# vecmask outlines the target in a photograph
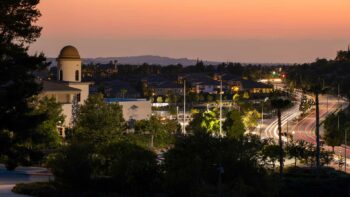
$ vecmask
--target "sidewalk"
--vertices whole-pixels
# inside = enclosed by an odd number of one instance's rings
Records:
[[[19,183],[41,182],[47,182],[54,179],[52,175],[48,170],[49,169],[38,167],[19,167],[15,169],[17,170],[11,171],[7,171],[3,164],[0,164],[0,196],[13,197],[24,197],[27,195],[21,195],[15,194],[11,191],[14,186]]]
[[[0,173],[4,173],[9,172],[15,174],[21,174],[33,176],[52,176],[52,174],[48,169],[40,167],[21,167],[23,166],[18,167],[13,171],[7,171],[4,165],[5,164],[0,164]]]

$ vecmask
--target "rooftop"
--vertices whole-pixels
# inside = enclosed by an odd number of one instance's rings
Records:
[[[105,100],[104,98],[105,102],[109,103],[120,102],[129,102],[142,101],[146,101],[146,99],[132,98],[105,98]]]
[[[80,59],[80,56],[78,51],[74,46],[68,45],[61,49],[60,53],[58,57],[58,59]]]
[[[249,80],[242,80],[241,83],[244,89],[260,88],[270,88],[274,87],[272,85],[259,82],[257,82]]]
[[[39,83],[42,82],[43,87],[42,91],[45,92],[81,92],[81,90],[76,88],[73,88],[68,86],[63,83],[58,82],[54,81],[39,81]]]

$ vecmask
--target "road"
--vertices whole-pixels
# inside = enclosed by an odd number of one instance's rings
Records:
[[[0,164],[0,197],[4,196],[9,197],[24,197],[27,195],[21,195],[11,192],[12,188],[18,183],[40,182],[45,182],[49,181],[52,176],[47,170],[43,168],[33,167],[20,167],[16,169],[17,170],[11,172],[6,170],[3,165]]]
[[[298,120],[301,113],[299,111],[299,102],[297,102],[293,107],[282,112],[282,131],[284,132],[288,131],[289,134],[292,135],[294,140],[303,140],[312,144],[316,144],[316,138],[315,134],[316,122],[315,118],[316,114],[315,110],[311,110],[308,115]],[[346,108],[347,104],[345,100],[339,98],[339,102],[337,97],[329,95],[320,95],[319,99],[320,119],[320,124],[325,119],[327,115],[336,111],[342,108]],[[269,121],[264,127],[264,137],[278,139],[278,127],[277,118]],[[335,147],[335,151],[336,155],[344,156],[345,151],[344,145]],[[350,148],[348,145],[347,152],[348,164],[350,164]],[[324,145],[323,148],[331,151],[332,147]],[[297,100],[300,101],[301,93],[297,93]],[[322,137],[323,132],[323,128],[321,124],[320,131]],[[288,139],[284,136],[283,139],[285,141]],[[289,123],[289,127],[287,128],[288,123]]]
[[[298,102],[294,103],[293,107],[290,108],[283,111],[282,114],[281,118],[282,128],[290,122],[299,117],[301,113],[300,114],[299,107],[299,103],[301,97],[301,93],[297,93],[296,98],[296,99]],[[278,139],[278,121],[276,116],[275,118],[268,120],[265,121],[263,126],[262,127],[264,128],[263,137],[265,138],[269,138]],[[285,137],[283,137],[284,141],[286,141]]]
[[[294,139],[307,141],[308,142],[314,144],[316,144],[315,128],[316,128],[315,121],[315,110],[314,110],[296,124],[291,129],[295,131]],[[342,108],[344,109],[347,105],[344,100],[339,100],[339,104],[337,98],[333,96],[328,96],[328,108],[327,105],[327,96],[320,96],[320,120],[321,124],[324,119],[325,119],[328,114],[338,110],[338,109]],[[344,144],[341,146],[335,146],[334,150],[337,156],[338,155],[344,156],[345,151]],[[332,150],[332,147],[325,145],[324,144],[323,148],[330,151]],[[347,158],[350,158],[350,148],[348,145],[347,150]],[[321,137],[323,133],[323,129],[322,124],[320,128],[321,130]]]

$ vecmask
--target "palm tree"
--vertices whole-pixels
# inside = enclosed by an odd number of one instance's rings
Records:
[[[283,158],[284,154],[282,140],[282,130],[281,115],[281,110],[290,104],[290,100],[282,98],[283,97],[277,97],[272,99],[271,100],[271,106],[275,109],[277,110],[278,124],[279,145],[280,149],[279,156],[280,170],[279,168],[280,173],[280,177],[282,177],[283,171]]]
[[[319,168],[320,166],[320,124],[319,105],[319,94],[321,94],[325,92],[326,90],[327,89],[323,87],[325,86],[321,86],[321,83],[317,83],[317,82],[315,83],[310,85],[309,88],[307,88],[308,91],[313,93],[315,97],[316,118],[316,127],[315,131],[316,139],[316,167]]]

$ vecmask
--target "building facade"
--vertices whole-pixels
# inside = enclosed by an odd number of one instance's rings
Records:
[[[116,98],[107,98],[104,100],[108,103],[117,103],[122,106],[123,117],[125,121],[129,122],[131,120],[139,120],[148,119],[151,117],[152,113],[152,106],[151,102],[146,100],[147,99],[136,99]]]
[[[72,126],[73,116],[75,108],[75,105],[82,105],[89,95],[89,86],[93,83],[89,82],[81,82],[81,59],[78,51],[75,47],[71,46],[65,46],[60,52],[57,61],[57,81],[41,81],[43,85],[43,89],[39,96],[39,97],[45,97],[54,98],[58,103],[62,104],[63,115],[65,116],[65,120],[63,123],[59,123],[58,127],[61,128],[60,132],[64,137],[64,128],[70,127]]]

